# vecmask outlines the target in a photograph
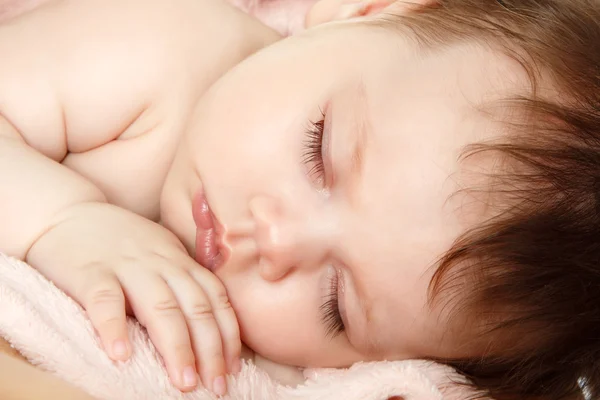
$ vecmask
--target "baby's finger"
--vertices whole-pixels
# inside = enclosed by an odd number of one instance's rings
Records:
[[[127,333],[125,299],[121,285],[118,279],[112,272],[98,269],[92,272],[88,270],[82,278],[82,283],[76,297],[86,311],[102,342],[105,350],[113,360],[125,361],[129,358],[131,351]]]
[[[226,370],[220,331],[214,316],[211,303],[201,287],[185,270],[171,268],[164,273],[163,277],[173,290],[186,318],[189,329],[198,367],[204,386],[210,389],[216,394],[221,396],[226,393],[226,385],[225,378]]]
[[[141,324],[145,326],[153,343],[163,358],[172,382],[177,387],[183,391],[189,391],[195,389],[198,384],[198,376],[188,328],[183,314],[172,290],[159,275],[146,275],[142,279],[139,275],[132,277],[131,284],[126,284],[126,288],[133,311]]]
[[[241,368],[240,360],[242,347],[238,322],[234,311],[229,300],[225,287],[219,279],[209,271],[204,268],[195,265],[189,271],[190,273],[208,296],[213,309],[213,314],[217,324],[221,337],[224,355],[229,372],[234,373],[238,373]]]

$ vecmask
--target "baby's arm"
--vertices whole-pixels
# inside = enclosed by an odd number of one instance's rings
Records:
[[[85,204],[91,206],[106,202],[105,196],[98,188],[78,174],[32,149],[6,119],[0,117],[0,190],[2,205],[0,212],[0,250],[9,255],[34,264],[47,261],[50,254],[39,254],[35,246],[37,242],[70,214],[78,205]],[[69,251],[63,246],[57,246],[52,252],[57,253]]]

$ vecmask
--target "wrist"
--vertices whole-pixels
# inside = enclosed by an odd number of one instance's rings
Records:
[[[69,240],[65,242],[65,233],[59,228],[69,221],[80,216],[81,214],[103,212],[104,209],[109,210],[116,207],[109,204],[103,199],[97,199],[93,201],[82,202],[73,204],[63,209],[56,214],[52,220],[40,234],[35,239],[27,250],[23,258],[24,261],[32,265],[36,265],[36,260],[49,257],[56,251],[61,249],[65,244],[69,244]]]

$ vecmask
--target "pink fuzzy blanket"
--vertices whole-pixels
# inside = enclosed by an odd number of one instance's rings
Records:
[[[0,336],[6,339],[33,364],[82,389],[100,400],[176,400],[204,400],[215,399],[213,394],[202,389],[183,395],[170,384],[162,362],[143,328],[133,320],[128,323],[134,350],[132,358],[127,363],[114,363],[107,357],[84,311],[72,300],[27,264],[0,254]],[[224,398],[249,400],[302,399],[383,400],[397,396],[407,400],[465,399],[468,394],[465,387],[451,382],[459,378],[446,367],[423,361],[400,361],[392,362],[359,363],[348,369],[332,370],[305,370],[306,382],[296,387],[289,387],[279,384],[252,363],[246,362],[238,376],[228,378],[229,394]]]

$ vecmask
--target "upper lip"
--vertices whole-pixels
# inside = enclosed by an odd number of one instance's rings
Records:
[[[197,228],[196,235],[196,260],[201,264],[212,271],[225,262],[229,252],[223,241],[225,233],[225,229],[211,209],[205,194],[203,190],[200,190],[193,199],[193,214],[195,223]]]

